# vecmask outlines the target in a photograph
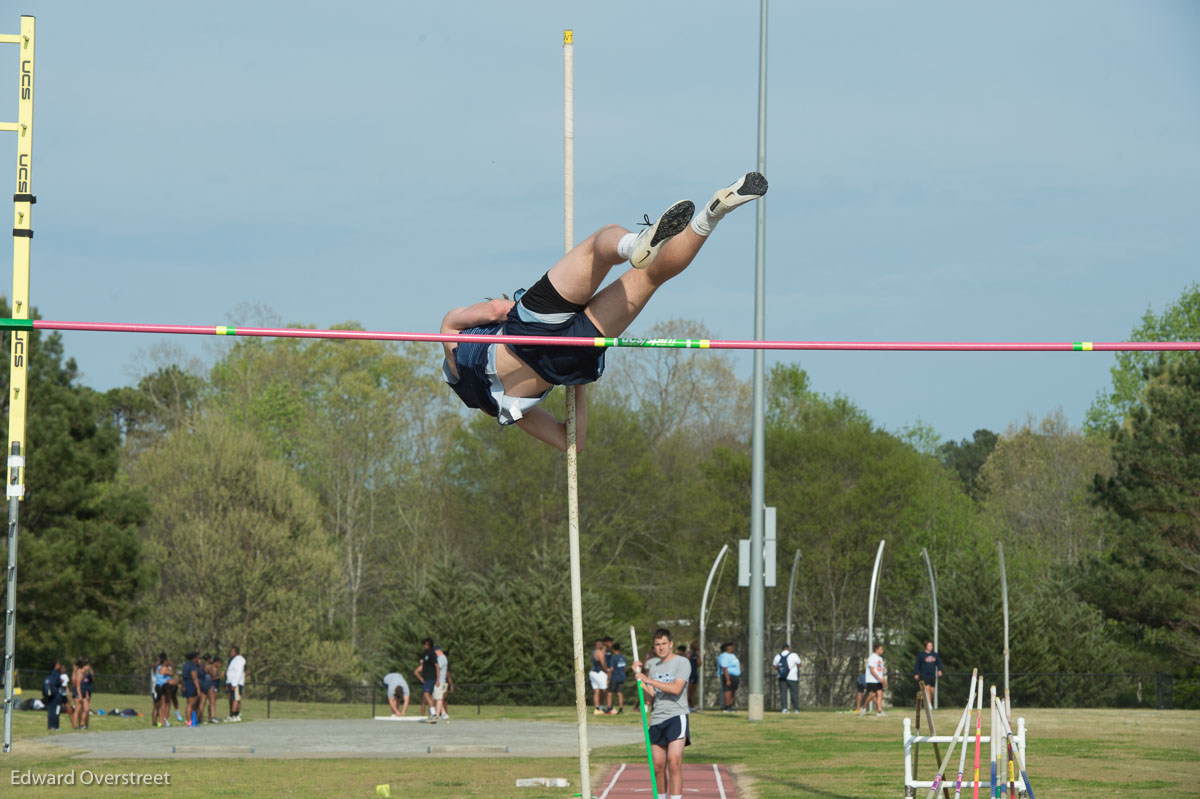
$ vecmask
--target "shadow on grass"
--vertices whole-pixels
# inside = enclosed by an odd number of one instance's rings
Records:
[[[756,789],[768,786],[785,788],[794,793],[792,795],[800,797],[810,796],[817,797],[826,797],[830,799],[860,799],[860,795],[841,793],[828,790],[795,780],[778,778],[769,776],[755,775],[754,784]]]

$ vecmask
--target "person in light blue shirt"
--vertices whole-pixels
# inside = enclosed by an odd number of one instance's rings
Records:
[[[736,644],[729,642],[722,645],[722,650],[717,659],[717,672],[723,688],[724,695],[723,712],[734,712],[734,697],[740,681],[741,671],[740,661],[734,652]]]

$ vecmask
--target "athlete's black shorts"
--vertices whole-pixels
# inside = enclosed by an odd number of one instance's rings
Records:
[[[647,729],[651,745],[656,745],[666,748],[670,742],[683,739],[686,747],[690,745],[690,728],[687,715],[680,715],[651,726]]]
[[[584,311],[585,306],[566,301],[551,284],[547,273],[522,295],[505,320],[505,334],[512,335],[579,337],[594,339],[603,335]],[[575,347],[508,344],[509,349],[521,360],[530,366],[541,378],[554,385],[578,385],[594,382],[603,373],[606,348],[591,346]],[[571,314],[569,318],[560,322],[523,321],[520,317],[519,305],[535,314]]]

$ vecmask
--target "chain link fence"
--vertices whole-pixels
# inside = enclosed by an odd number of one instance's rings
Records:
[[[1012,672],[1008,683],[1014,704],[1022,707],[1184,709],[1200,709],[1200,680],[1181,680],[1168,673],[1104,673]],[[574,680],[566,679],[554,681],[456,683],[449,700],[454,707],[474,706],[478,714],[484,706],[568,706],[574,704]],[[315,684],[268,682],[247,684],[246,696],[267,701],[268,718],[272,702],[323,703],[361,706],[364,718],[387,711],[388,705],[382,684]],[[801,672],[799,682],[800,706],[814,709],[855,708],[858,674]],[[95,674],[95,693],[150,696],[150,670],[143,674]],[[962,706],[969,691],[970,672],[948,672],[939,680],[938,699],[941,707]],[[890,671],[885,703],[906,708],[913,704],[917,688],[911,673]],[[774,669],[764,673],[764,707],[779,710],[782,687]],[[24,670],[17,676],[27,695],[40,697],[42,680],[48,672]],[[705,710],[720,709],[722,702],[715,676],[706,680]],[[744,675],[734,698],[734,709],[745,709],[748,683]],[[985,688],[995,684],[1003,694],[1003,673],[984,673]],[[624,686],[625,703],[636,706],[637,687],[631,679]],[[412,701],[420,703],[420,683],[413,686]],[[587,697],[590,706],[593,693],[588,688]]]

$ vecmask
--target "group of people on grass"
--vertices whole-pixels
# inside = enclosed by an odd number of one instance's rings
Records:
[[[592,665],[589,674],[589,683],[593,691],[593,715],[621,715],[624,710],[624,691],[629,663],[620,645],[610,635],[595,640],[591,656]],[[691,668],[687,690],[687,700],[689,712],[695,711],[696,682],[701,660],[698,641],[692,641],[690,649],[681,643],[676,648],[676,654],[688,660]]]
[[[453,681],[450,675],[448,663],[448,652],[428,637],[422,640],[422,648],[414,674],[422,686],[422,697],[421,714],[424,721],[449,720],[448,707],[449,694],[453,691]],[[410,688],[403,674],[394,671],[383,676],[382,680],[392,715],[398,717],[406,715],[410,699]]]
[[[245,660],[237,646],[231,646],[228,665],[219,657],[194,651],[186,653],[180,665],[161,652],[151,672],[152,724],[156,727],[171,727],[170,716],[174,714],[176,722],[188,726],[217,723],[216,706],[223,681],[229,701],[229,714],[224,720],[228,722],[241,721],[241,702],[245,681]],[[181,714],[179,700],[180,693],[185,701]]]
[[[74,662],[69,673],[59,660],[54,661],[50,671],[44,679],[42,689],[42,700],[47,713],[47,725],[50,730],[60,730],[60,718],[65,708],[73,729],[86,731],[91,710],[90,703],[94,688],[95,674],[88,657],[81,657]]]
[[[885,715],[883,708],[883,693],[887,686],[887,673],[883,657],[884,645],[877,642],[867,661],[865,672],[858,677],[858,689],[855,712],[856,716],[870,714],[870,706],[874,702],[877,716]],[[922,651],[917,655],[912,676],[920,684],[924,684],[926,702],[932,707],[937,679],[943,675],[943,664],[939,654],[935,651],[933,641],[926,639],[923,645]]]

